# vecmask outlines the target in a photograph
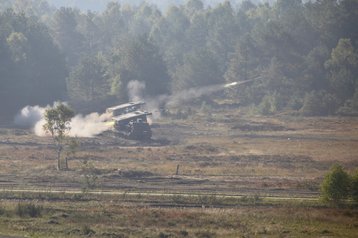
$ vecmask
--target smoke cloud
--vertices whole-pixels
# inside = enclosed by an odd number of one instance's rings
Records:
[[[93,137],[111,128],[112,127],[105,122],[110,119],[110,115],[106,114],[92,113],[84,116],[79,114],[72,118],[70,123],[71,129],[68,136],[75,137]],[[32,128],[34,132],[37,136],[48,136],[48,135],[43,128],[43,126],[46,122],[44,118],[44,114],[47,108],[51,106],[44,107],[36,106],[26,106],[17,114],[14,121],[16,125],[28,128]]]
[[[80,115],[76,115],[71,121],[71,127],[70,136],[75,137],[92,137],[98,135],[103,132],[110,129],[112,125],[108,125],[106,122],[110,117],[109,115],[105,114],[91,113],[91,114],[84,116]]]

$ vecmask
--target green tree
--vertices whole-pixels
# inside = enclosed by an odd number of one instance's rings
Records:
[[[172,6],[168,11],[165,17],[158,21],[156,25],[152,29],[150,36],[150,38],[156,42],[156,45],[161,46],[160,49],[163,55],[163,57],[167,65],[169,72],[172,72],[175,68],[175,66],[183,62],[183,55],[188,47],[188,44],[186,44],[186,30],[190,27],[190,22],[183,10],[176,6]]]
[[[348,174],[343,170],[342,166],[335,164],[337,165],[332,166],[330,170],[325,176],[325,177],[321,185],[321,196],[324,200],[325,201],[331,202],[336,205],[340,204],[342,200],[348,198],[350,190],[350,178]]]
[[[130,81],[135,80],[145,82],[146,87],[145,92],[148,96],[153,96],[168,93],[170,82],[170,78],[168,74],[166,65],[157,46],[145,37],[144,36],[139,38],[130,38],[123,41],[121,43],[118,47],[113,50],[112,58],[111,62],[114,68],[112,71],[112,86],[121,85],[120,93],[124,95],[128,92],[126,86]],[[121,84],[117,83],[120,78]]]
[[[83,50],[83,44],[84,38],[82,34],[80,34],[77,28],[78,22],[78,18],[79,12],[71,8],[62,7],[56,12],[54,16],[52,30],[53,28],[53,37],[55,41],[61,50],[65,55],[68,66],[72,66],[78,63],[80,55]]]
[[[311,25],[315,27],[318,34],[319,40],[330,48],[334,47],[339,38],[340,32],[343,26],[342,26],[340,6],[336,0],[321,0],[319,1],[309,1],[306,5],[306,10],[307,18]]]
[[[351,187],[351,195],[354,201],[357,202],[358,202],[358,170],[356,170],[354,174],[353,174],[351,178],[352,182]]]
[[[321,89],[327,90],[329,87],[329,79],[325,68],[324,63],[329,57],[330,51],[323,45],[319,45],[311,50],[305,57],[305,61],[303,67],[304,68],[303,72],[304,80],[300,80],[301,85],[301,89],[305,91],[310,90],[323,90]]]
[[[12,56],[12,60],[15,62],[26,61],[27,55],[27,47],[28,41],[24,34],[20,32],[12,32],[6,40]]]
[[[161,14],[159,10],[154,6],[152,6],[145,2],[143,2],[136,10],[135,14],[134,14],[129,26],[129,30],[130,30],[129,34],[138,37],[136,36],[141,36],[147,34],[151,31],[152,26],[155,25],[158,20],[161,19]]]
[[[329,93],[326,91],[311,91],[305,95],[302,108],[300,110],[303,115],[308,116],[324,116],[331,115],[335,113],[338,107],[338,101],[334,94]]]
[[[255,68],[258,68],[259,62],[260,54],[251,37],[248,33],[245,36],[240,39],[236,45],[234,53],[231,53],[230,58],[227,69],[224,75],[226,82],[230,83],[231,82],[242,81],[254,78],[261,72]],[[262,88],[258,87],[258,83],[254,84],[250,86],[244,85],[241,87],[237,87],[229,88],[228,91],[229,95],[233,98],[241,97],[240,102],[244,104],[260,103],[260,101],[263,97]]]
[[[98,101],[104,99],[108,95],[110,90],[109,81],[109,76],[107,72],[107,68],[105,60],[103,55],[99,54],[95,56],[87,56],[81,59],[80,63],[72,70],[68,79],[67,82],[69,86],[69,95],[72,100],[76,102],[83,101]]]
[[[68,169],[67,158],[66,156],[65,160],[65,164],[64,168],[61,165],[61,156],[67,139],[68,133],[71,129],[70,122],[74,115],[74,111],[66,105],[62,103],[58,103],[54,108],[48,108],[45,112],[45,120],[46,122],[43,127],[46,132],[50,133],[55,143],[57,150],[57,170]]]
[[[128,23],[131,19],[128,15],[127,19],[123,14],[121,10],[121,5],[117,2],[110,2],[107,6],[101,17],[98,17],[98,29],[101,35],[101,47],[107,49],[113,46],[114,41],[120,38],[120,36],[124,34],[124,31],[128,29]]]
[[[215,57],[216,56],[220,71],[223,73],[225,72],[228,62],[228,58],[229,52],[233,52],[237,38],[238,28],[234,16],[234,11],[231,6],[230,2],[226,2],[218,5],[217,7],[208,13],[207,20],[209,26],[206,46],[214,53]]]
[[[183,64],[177,67],[175,74],[173,76],[173,84],[172,86],[174,91],[180,91],[195,87],[199,87],[211,85],[216,84],[223,83],[223,78],[218,67],[218,65],[214,55],[209,51],[205,49],[199,49],[186,55],[185,59]]]
[[[96,21],[96,14],[88,11],[86,15],[82,14],[78,24],[78,31],[83,37],[83,45],[84,45],[83,49],[89,54],[95,54],[99,51],[100,51],[101,42],[103,35],[101,35],[101,30],[100,30],[97,22]]]
[[[196,50],[205,46],[208,38],[208,31],[210,27],[208,24],[207,19],[207,15],[203,13],[202,14],[196,13],[198,14],[194,14],[191,20],[190,27],[185,31],[186,52],[190,52],[191,51]]]
[[[204,9],[204,5],[202,1],[200,0],[188,0],[185,6],[185,10],[186,12],[189,16],[193,16],[193,15],[198,13],[198,12],[203,10]]]
[[[358,61],[358,54],[352,44],[350,39],[340,39],[336,47],[332,50],[331,54],[331,58],[324,64],[330,72],[331,89],[338,97],[343,102],[353,96],[355,87],[357,85]]]
[[[35,17],[28,17],[22,13],[16,13],[10,9],[4,12],[0,12],[0,104],[2,109],[0,113],[11,117],[20,109],[26,105],[32,104],[49,104],[56,100],[60,100],[64,99],[66,92],[66,85],[65,79],[67,74],[64,59],[55,45],[49,33],[48,28]]]

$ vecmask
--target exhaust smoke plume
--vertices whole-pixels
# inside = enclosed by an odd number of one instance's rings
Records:
[[[212,85],[201,87],[192,88],[176,93],[172,95],[168,96],[168,101],[164,104],[167,106],[177,106],[194,99],[203,96],[212,94],[231,87],[238,86],[245,83],[253,81],[254,80],[245,80],[247,81],[233,82],[234,83],[220,84]]]
[[[165,106],[173,107],[177,106],[183,103],[187,102],[205,95],[209,95],[216,92],[220,91],[225,88],[225,85],[219,84],[218,85],[214,85],[201,87],[192,88],[185,90],[181,91],[170,96],[168,101]]]
[[[252,81],[256,79],[251,79],[245,81],[235,82],[224,84],[219,84],[192,88],[175,93],[171,95],[162,95],[152,98],[148,98],[144,97],[145,83],[137,81],[130,81],[127,86],[128,90],[128,94],[131,101],[142,101],[146,102],[147,110],[153,112],[153,118],[160,118],[160,112],[159,108],[164,107],[175,107],[181,105],[194,99],[220,91],[231,87],[238,86]]]
[[[106,114],[92,113],[84,116],[79,114],[72,118],[71,123],[70,121],[71,128],[69,136],[74,137],[92,137],[97,135],[111,128],[112,127],[105,122],[110,119],[110,115]],[[44,118],[44,114],[47,108],[51,106],[44,107],[36,106],[26,106],[16,115],[15,120],[15,124],[23,127],[32,128],[34,132],[37,136],[47,136],[46,132],[44,131],[43,126],[46,122]]]
[[[143,94],[146,86],[145,83],[146,82],[134,80],[132,81],[130,81],[127,86],[128,91],[128,95],[131,101],[141,101],[143,98]]]

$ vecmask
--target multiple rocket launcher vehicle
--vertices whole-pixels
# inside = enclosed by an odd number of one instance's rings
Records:
[[[130,103],[122,104],[117,106],[111,107],[106,109],[106,113],[112,115],[111,124],[118,133],[125,138],[137,140],[148,140],[152,137],[152,132],[150,126],[148,122],[147,117],[152,115],[152,113],[145,111],[141,111],[140,108],[146,103],[142,102],[128,102]]]
[[[112,118],[110,123],[119,134],[125,138],[137,140],[149,140],[152,135],[151,129],[147,119],[148,116],[152,115],[152,113],[145,111],[141,111],[140,108],[146,103],[142,102],[130,102],[128,103],[119,105],[113,107],[107,108],[106,113],[110,114]],[[220,90],[231,87],[236,86],[236,87],[253,81],[262,78],[259,75],[258,77],[244,81],[228,83],[218,88]]]

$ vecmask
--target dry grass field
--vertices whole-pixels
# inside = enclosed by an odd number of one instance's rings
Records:
[[[356,237],[358,212],[345,209],[290,207],[245,206],[234,208],[159,208],[143,206],[136,204],[123,204],[122,202],[101,200],[102,201],[88,201],[36,202],[41,208],[41,213],[39,217],[19,216],[16,212],[18,204],[13,202],[5,203],[6,208],[1,218],[0,229],[3,234],[11,234],[20,237],[122,237],[259,237]]]
[[[15,129],[10,126],[0,127],[0,235],[10,235],[18,237],[79,237],[83,236],[102,237],[355,237],[358,232],[358,210],[351,206],[343,208],[333,208],[321,203],[319,199],[319,187],[324,175],[334,163],[340,163],[348,171],[354,171],[358,166],[358,119],[337,117],[321,118],[294,117],[284,115],[273,117],[249,116],[242,112],[234,112],[227,110],[214,111],[209,115],[200,113],[185,120],[160,119],[153,124],[153,141],[142,143],[118,138],[111,132],[92,138],[79,138],[80,146],[75,155],[69,159],[69,171],[57,171],[54,148],[51,139],[37,137],[29,130]]]

